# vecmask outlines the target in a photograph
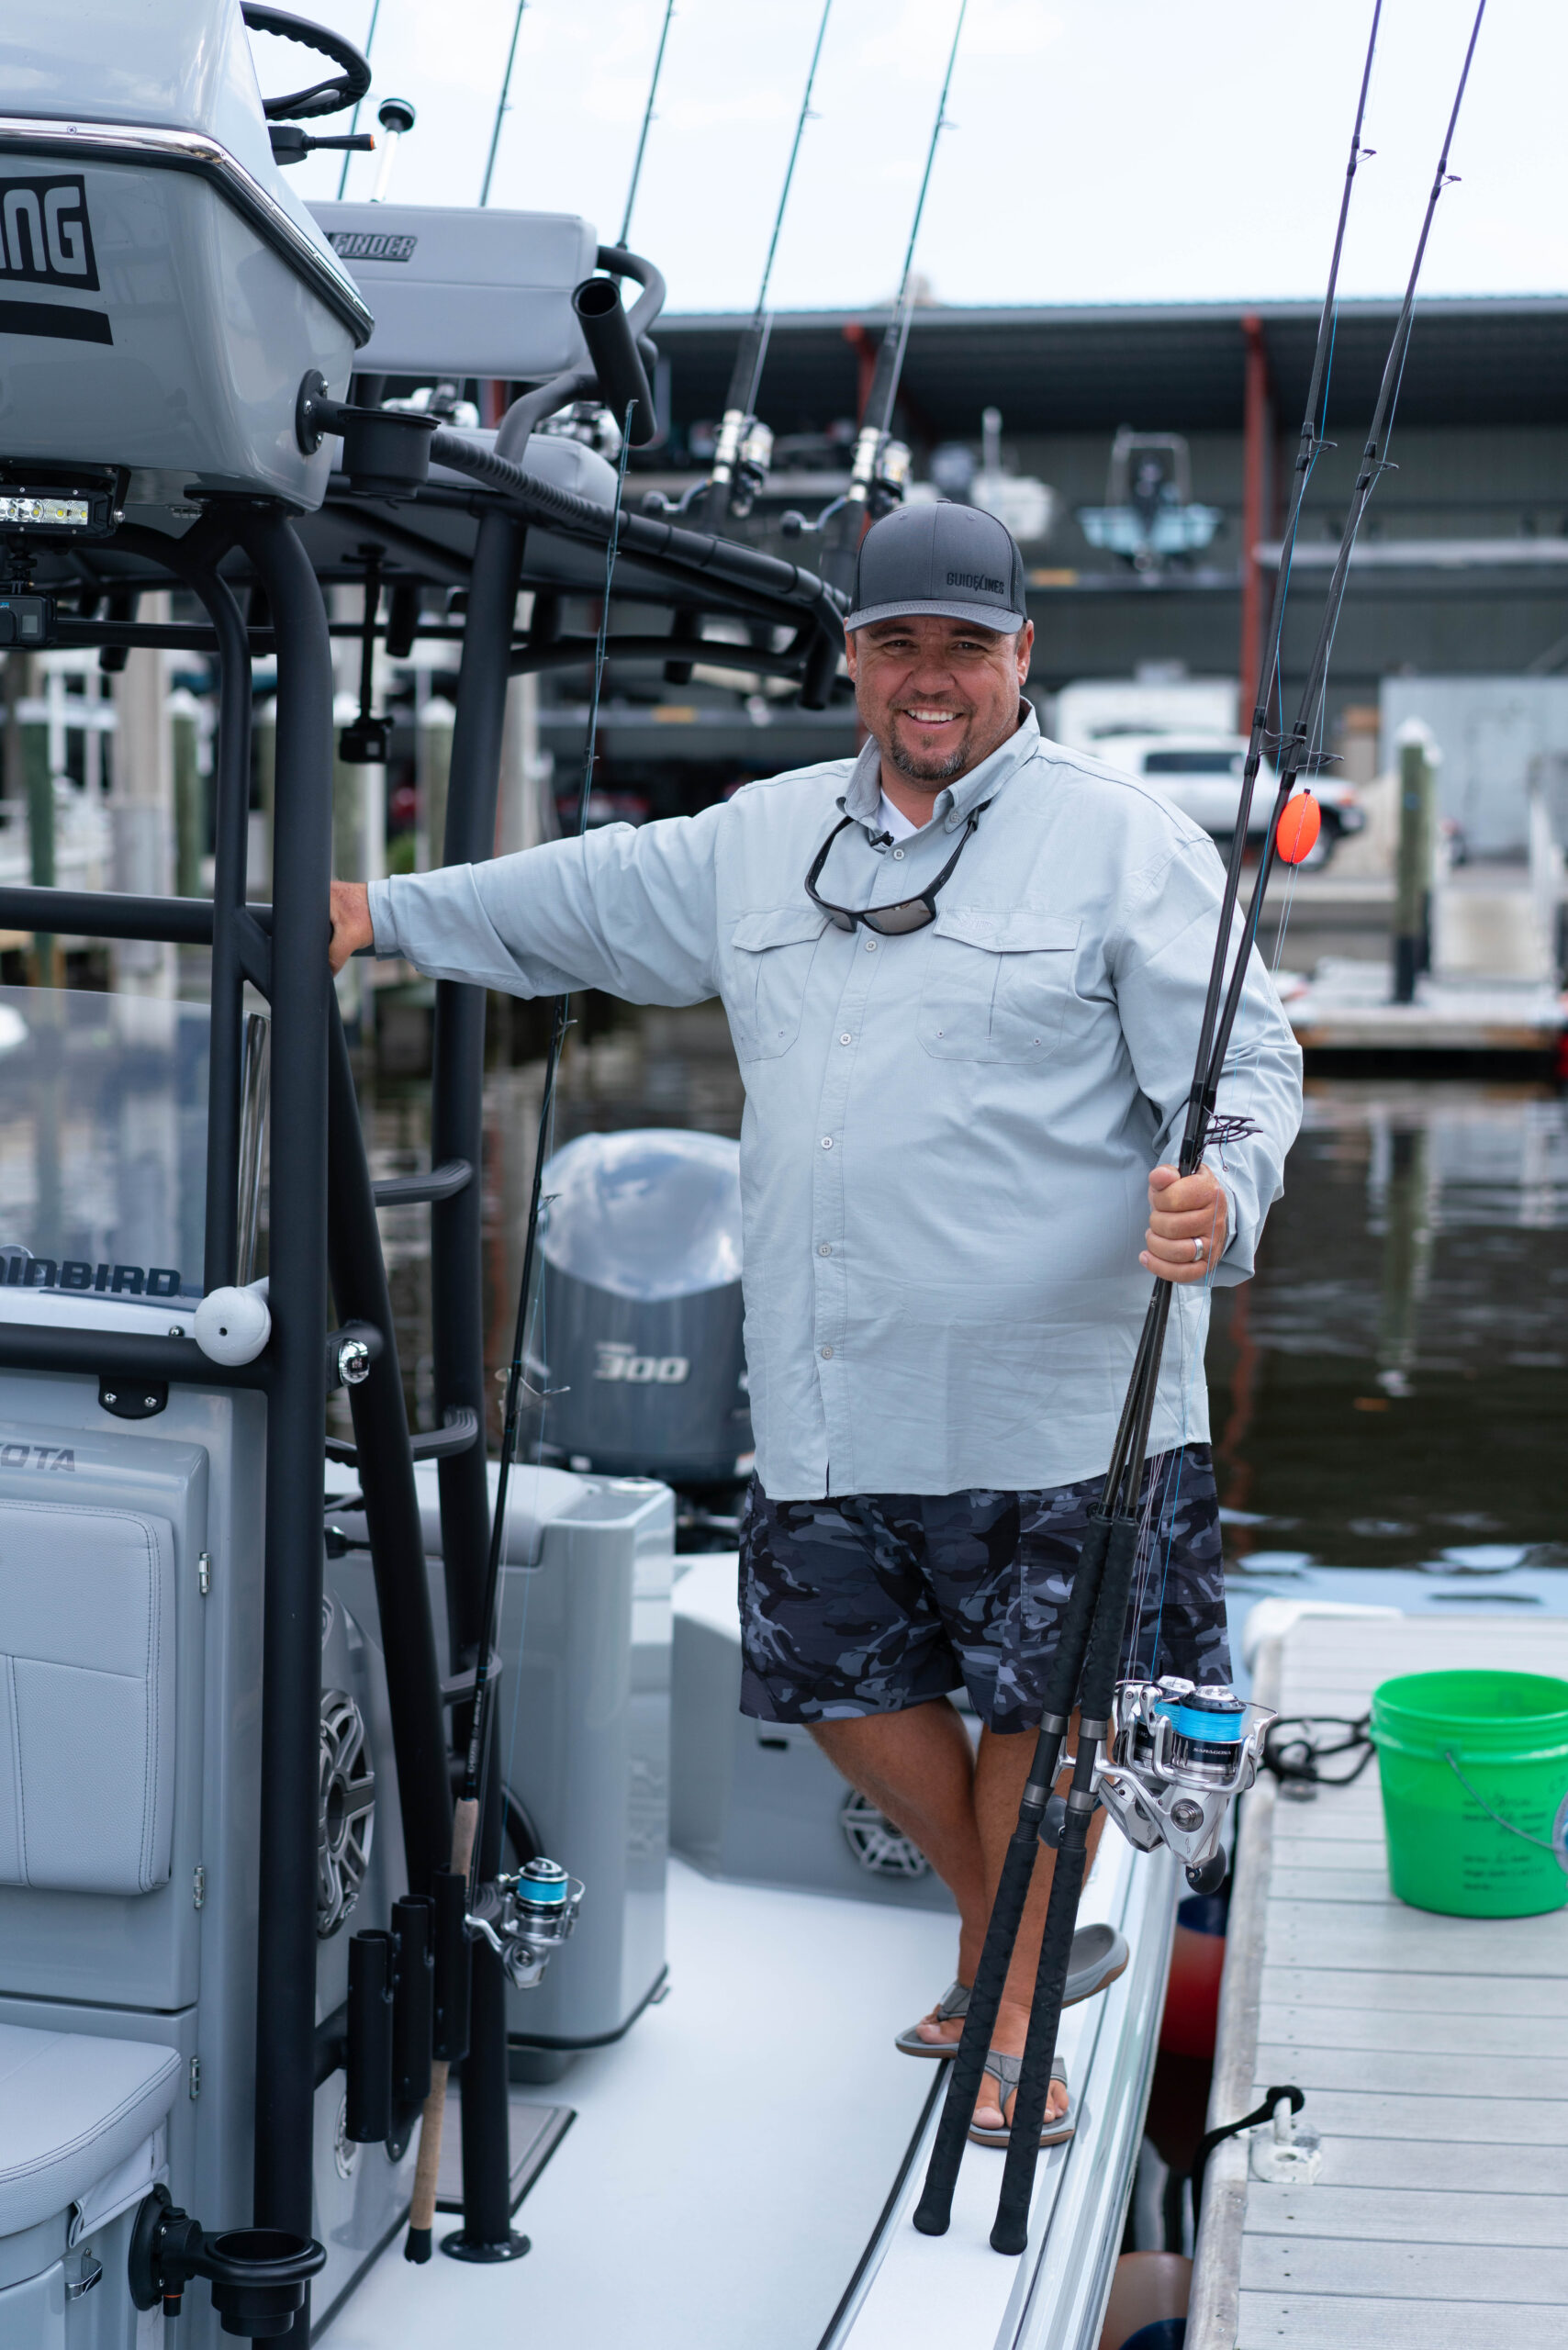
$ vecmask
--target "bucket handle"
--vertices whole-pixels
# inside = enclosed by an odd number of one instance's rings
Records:
[[[1531,1845],[1550,1852],[1568,1874],[1568,1843],[1559,1843],[1556,1840],[1538,1837],[1505,1818],[1482,1798],[1460,1768],[1451,1750],[1447,1750],[1443,1758],[1467,1794],[1494,1822]]]

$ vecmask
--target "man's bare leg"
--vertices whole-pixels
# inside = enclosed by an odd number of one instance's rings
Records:
[[[990,1913],[1034,1751],[1035,1732],[1001,1735],[982,1729],[979,1754],[973,1758],[962,1719],[946,1699],[896,1713],[812,1725],[814,1738],[843,1774],[915,1841],[956,1897],[960,1918],[958,1980],[972,1984]],[[1013,2054],[1023,2053],[1055,1854],[1041,1847],[991,2044]],[[975,2115],[984,2128],[1003,2126],[991,2077],[986,2078]],[[932,2044],[960,2037],[960,2021],[939,2022],[933,2013],[919,2028]],[[1052,2084],[1047,2118],[1058,2118],[1067,2105],[1059,2085]],[[1091,1856],[1103,1823],[1097,1816],[1091,1828]],[[1077,1742],[1075,1715],[1068,1751]]]

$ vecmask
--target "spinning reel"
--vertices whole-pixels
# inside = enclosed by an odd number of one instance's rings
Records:
[[[1226,1684],[1195,1685],[1182,1677],[1168,1675],[1156,1682],[1125,1680],[1115,1688],[1106,1760],[1095,1762],[1094,1791],[1134,1847],[1149,1852],[1163,1842],[1182,1860],[1194,1891],[1214,1891],[1224,1877],[1221,1833],[1232,1800],[1253,1784],[1272,1711],[1241,1699]]]
[[[485,1940],[499,1958],[510,1983],[519,1990],[537,1987],[550,1958],[574,1931],[585,1887],[553,1861],[536,1857],[513,1874],[502,1874],[479,1887],[475,1905],[465,1920],[469,1934]]]

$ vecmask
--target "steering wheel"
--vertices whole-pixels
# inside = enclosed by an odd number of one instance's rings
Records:
[[[242,19],[249,29],[292,40],[324,56],[342,70],[337,74],[296,92],[263,100],[263,114],[270,122],[326,116],[357,103],[370,90],[372,76],[369,62],[351,43],[330,29],[255,0],[243,0]]]

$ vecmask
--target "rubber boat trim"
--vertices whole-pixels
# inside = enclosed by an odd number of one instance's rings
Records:
[[[0,153],[58,157],[80,162],[120,163],[186,172],[207,180],[349,329],[358,348],[367,342],[374,329],[374,316],[345,274],[333,264],[270,193],[220,143],[203,132],[154,126],[65,122],[59,118],[0,115]]]

